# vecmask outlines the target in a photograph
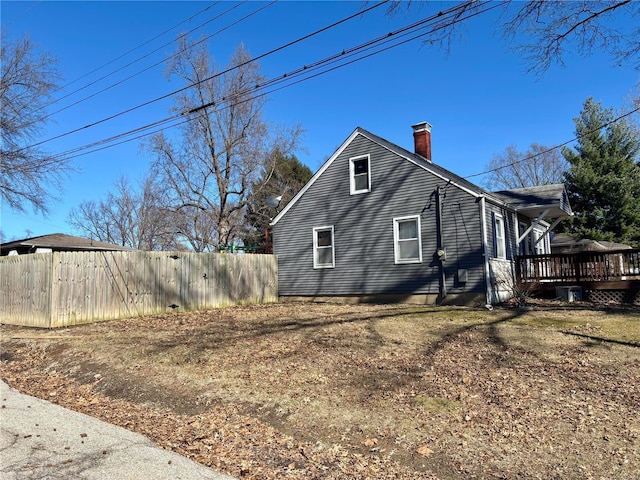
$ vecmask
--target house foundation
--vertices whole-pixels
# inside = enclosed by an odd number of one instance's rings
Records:
[[[329,303],[355,304],[378,303],[389,303],[423,305],[440,305],[463,306],[478,307],[483,306],[486,302],[484,293],[469,292],[465,293],[460,293],[450,294],[441,302],[438,294],[383,294],[361,295],[319,296],[279,296],[279,302],[306,302]]]

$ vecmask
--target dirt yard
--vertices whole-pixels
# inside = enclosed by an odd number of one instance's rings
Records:
[[[592,310],[587,306],[548,305],[528,311],[428,307],[312,304],[275,304],[129,319],[55,330],[38,330],[2,325],[1,378],[19,390],[138,432],[161,445],[232,476],[254,479],[366,479],[537,479],[639,479],[640,463],[640,310]]]

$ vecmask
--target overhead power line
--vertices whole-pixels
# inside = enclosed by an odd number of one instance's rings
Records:
[[[266,52],[245,62],[239,64],[217,73],[198,82],[186,86],[164,95],[145,102],[102,119],[86,125],[41,141],[22,148],[18,152],[44,144],[73,134],[101,124],[157,102],[163,100],[201,84],[212,80],[251,63],[256,62],[268,56],[306,40],[321,33],[362,15],[388,2],[390,0],[383,0],[383,1],[360,11],[304,36]]]
[[[597,132],[621,120],[626,117],[630,116],[637,112],[640,112],[640,106],[615,118],[603,124],[596,128],[586,132],[562,143],[556,145],[545,150],[510,163],[481,172],[462,177],[462,178],[467,179],[476,177],[501,170],[505,168],[512,167],[521,163],[531,160],[568,145],[586,136]]]
[[[464,5],[460,5],[413,23],[400,29],[328,57],[322,60],[307,64],[295,70],[276,77],[238,92],[231,98],[220,98],[206,104],[195,107],[187,111],[177,113],[166,118],[121,134],[57,154],[65,157],[73,154],[72,158],[138,139],[168,128],[173,128],[189,121],[188,116],[204,109],[213,108],[218,111],[255,99],[332,71],[433,33],[502,5],[484,1],[484,9],[475,10],[463,17],[455,17],[458,12]],[[201,83],[233,70],[236,66],[201,81]],[[416,33],[429,27],[428,23],[438,20],[437,25],[426,31]],[[81,152],[98,146],[102,147],[86,152]],[[197,84],[179,90],[183,91]],[[154,131],[149,130],[162,126]],[[377,47],[376,51],[369,51]],[[109,146],[100,146],[109,143]],[[449,19],[451,15],[456,18]]]
[[[218,0],[184,20],[158,34],[146,41],[132,48],[109,61],[78,77],[62,86],[57,90],[63,90],[67,88],[71,85],[97,72],[123,58],[159,38],[174,30],[185,23],[189,22],[194,18],[210,9],[221,2]],[[89,84],[53,101],[44,107],[54,104],[67,97],[82,90],[95,83],[104,79],[129,65],[127,65],[104,76]],[[159,50],[159,48],[137,59],[133,63],[142,59]],[[194,28],[190,32],[202,27],[213,20],[209,20]],[[161,48],[168,45],[164,44]]]
[[[183,53],[183,51],[179,51],[147,67],[96,92],[42,117],[36,121],[41,121],[68,109],[122,84],[131,79]],[[167,46],[171,45],[175,41],[173,40],[167,43],[98,79],[42,107],[43,109],[56,103],[61,100],[81,91],[118,72],[140,61]],[[278,0],[274,0],[270,3],[262,6],[238,20],[227,25],[190,46],[191,48],[205,41],[258,13],[273,4]],[[235,4],[235,5],[209,20],[188,32],[178,36],[178,40],[209,23],[220,18],[238,7],[242,4]]]

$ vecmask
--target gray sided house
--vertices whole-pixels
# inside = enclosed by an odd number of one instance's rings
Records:
[[[272,221],[274,253],[278,256],[279,295],[283,297],[334,298],[361,300],[387,300],[432,303],[494,304],[507,299],[512,293],[514,262],[517,253],[549,253],[549,230],[561,219],[571,214],[564,186],[556,185],[491,193],[431,162],[431,126],[424,122],[413,126],[414,152],[408,151],[361,128],[356,129],[285,208]]]

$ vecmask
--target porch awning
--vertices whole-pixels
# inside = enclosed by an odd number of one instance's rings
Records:
[[[507,190],[492,193],[511,207],[520,214],[533,219],[544,217],[559,219],[573,215],[564,184],[554,184],[548,185]]]
[[[525,239],[534,228],[538,227],[545,218],[552,218],[556,220],[553,223],[545,228],[545,235],[552,230],[563,219],[573,215],[568,199],[568,196],[564,184],[552,184],[550,185],[513,189],[493,193],[499,198],[506,203],[518,213],[532,219],[532,223],[517,239],[518,246]],[[540,236],[535,243],[536,244],[542,240],[543,236]]]

